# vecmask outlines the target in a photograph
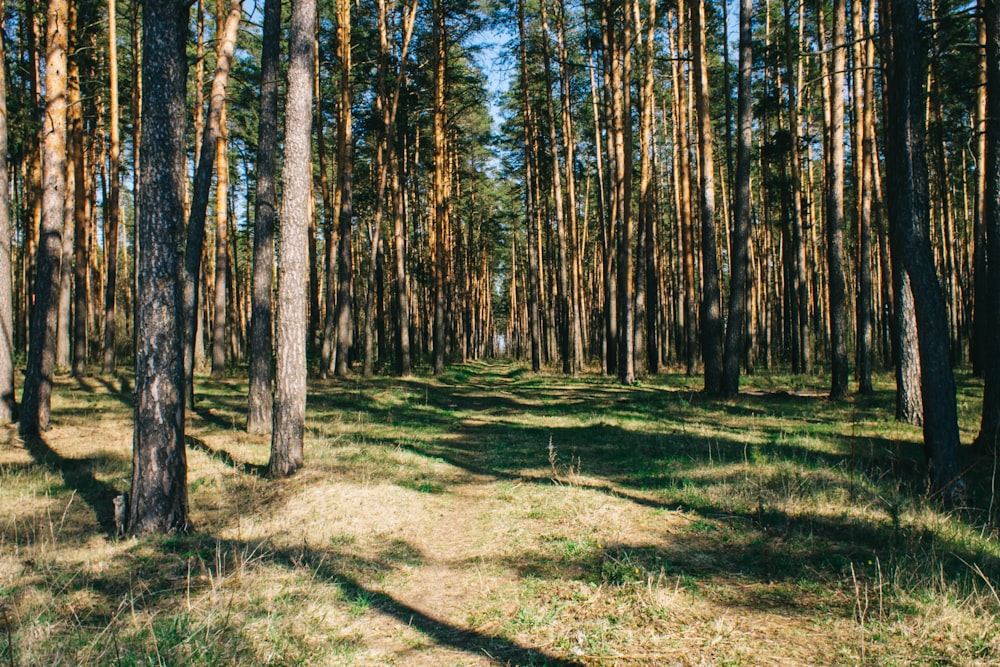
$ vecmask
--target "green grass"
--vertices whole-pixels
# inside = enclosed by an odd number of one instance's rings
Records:
[[[698,379],[664,373],[627,390],[606,377],[532,374],[516,363],[453,366],[443,376],[310,382],[305,470],[286,481],[259,476],[268,456],[268,439],[244,434],[245,379],[198,380],[198,406],[189,423],[189,487],[194,533],[138,541],[113,538],[107,503],[129,485],[131,399],[128,378],[59,379],[54,396],[53,431],[36,443],[21,443],[11,430],[0,448],[0,650],[0,664],[162,665],[573,664],[849,664],[1000,663],[1000,560],[993,460],[967,459],[968,508],[946,509],[928,497],[920,430],[893,421],[893,389],[888,377],[877,378],[875,395],[833,404],[824,398],[825,378],[762,374],[744,379],[745,394],[733,402],[705,399]],[[977,431],[982,383],[960,372],[958,397],[963,442]]]

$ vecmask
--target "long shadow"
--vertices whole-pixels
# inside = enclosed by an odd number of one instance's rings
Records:
[[[548,653],[542,649],[523,646],[503,637],[485,634],[456,626],[433,616],[387,594],[370,588],[335,568],[330,566],[330,553],[323,550],[316,552],[311,551],[307,554],[276,551],[272,561],[290,567],[307,564],[314,576],[338,585],[349,599],[367,599],[371,607],[404,623],[415,628],[439,643],[478,656],[485,654],[499,664],[514,665],[529,665],[553,667],[579,667],[582,663]]]
[[[202,440],[189,434],[185,434],[185,442],[188,447],[206,454],[208,457],[242,473],[248,474],[263,478],[267,476],[268,466],[240,461],[233,457],[231,453],[223,448],[215,449]]]
[[[61,475],[67,488],[74,490],[91,507],[101,530],[110,536],[115,533],[113,499],[120,493],[112,484],[97,479],[92,469],[95,461],[89,458],[79,459],[65,458],[51,448],[42,436],[24,436],[23,441],[26,448],[37,463]]]

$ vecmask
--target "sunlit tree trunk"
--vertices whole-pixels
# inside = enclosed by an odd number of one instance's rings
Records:
[[[183,310],[185,376],[189,403],[194,404],[193,386],[194,349],[198,311],[198,287],[204,243],[205,223],[211,183],[212,172],[219,141],[222,134],[223,113],[230,70],[242,8],[240,0],[232,0],[219,43],[217,63],[210,94],[208,116],[195,176],[184,257],[184,287]]]
[[[72,300],[74,268],[74,252],[76,244],[76,231],[75,219],[77,191],[82,185],[77,182],[78,166],[82,166],[83,140],[83,122],[80,89],[80,77],[77,53],[77,0],[68,0],[67,5],[66,143],[66,187],[63,208],[64,213],[59,281],[58,321],[56,343],[56,368],[69,370],[71,364]]]
[[[346,377],[350,372],[349,357],[352,340],[352,306],[351,283],[353,268],[352,230],[353,220],[353,116],[352,112],[353,96],[351,80],[352,56],[350,0],[337,0],[337,39],[340,68],[340,98],[338,118],[338,142],[339,232],[339,240],[337,269],[338,275],[335,319],[336,323],[337,341],[335,360],[335,374],[339,377]]]
[[[289,31],[289,54],[282,192],[283,199],[280,217],[276,327],[274,418],[269,466],[271,476],[287,476],[302,466],[306,397],[307,296],[308,218],[311,212],[309,201],[312,181],[311,156],[313,73],[313,41],[316,19],[316,0],[293,0]]]
[[[448,278],[446,250],[446,239],[450,225],[450,199],[445,129],[447,110],[445,103],[445,88],[447,44],[445,11],[440,0],[434,0],[432,23],[433,110],[433,174],[432,185],[433,195],[431,229],[433,289],[433,370],[436,375],[444,372],[446,336],[446,282]]]
[[[11,232],[9,191],[8,187],[0,187],[0,425],[8,424],[14,420],[16,408],[14,380],[13,295],[11,249]],[[0,65],[0,183],[4,184],[8,183],[8,166],[7,153],[8,139],[6,89],[6,68]],[[4,40],[0,40],[0,64],[5,61]],[[5,0],[0,0],[0,16],[5,16]]]
[[[531,135],[534,131],[529,93],[527,42],[525,11],[525,0],[518,0],[519,58],[521,109],[524,127],[523,138],[523,150],[525,206],[526,239],[528,267],[527,302],[531,363],[533,371],[538,372],[541,366],[541,334],[539,306],[539,259],[536,245],[533,240],[538,235],[535,228],[536,208],[533,170],[535,161],[532,148]]]
[[[44,139],[42,209],[35,277],[35,301],[32,313],[29,348],[19,427],[22,435],[35,435],[49,427],[52,381],[55,361],[59,290],[60,261],[66,192],[66,151],[67,117],[66,108],[68,3],[64,0],[50,0],[47,11],[47,50],[45,84],[46,109],[43,124]]]
[[[110,116],[109,127],[110,141],[108,161],[109,200],[106,207],[107,213],[104,236],[105,240],[104,254],[106,271],[104,303],[104,332],[103,365],[104,373],[109,374],[114,372],[116,361],[115,339],[116,335],[118,247],[119,226],[121,209],[120,202],[120,112],[119,106],[116,4],[115,0],[108,0],[108,63],[110,86]]]

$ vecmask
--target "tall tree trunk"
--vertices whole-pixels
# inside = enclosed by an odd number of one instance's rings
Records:
[[[76,72],[75,110],[70,115],[75,146],[74,175],[73,210],[74,242],[72,263],[73,283],[72,371],[75,376],[83,376],[86,370],[89,299],[87,276],[89,261],[88,227],[89,223],[89,182],[90,174],[84,137],[84,124],[82,103],[79,90],[79,43],[78,37],[73,49]],[[77,20],[75,7],[70,29],[75,33]],[[70,104],[75,104],[71,97]]]
[[[790,141],[790,183],[792,199],[790,213],[792,217],[792,252],[794,256],[794,306],[797,310],[795,337],[797,354],[793,361],[794,370],[807,374],[811,368],[812,345],[809,327],[809,290],[807,272],[806,242],[803,222],[804,214],[802,203],[803,196],[801,178],[802,170],[800,156],[800,113],[799,78],[795,58],[799,50],[799,39],[792,40],[791,1],[784,0],[785,59],[788,94],[787,100]]]
[[[109,200],[106,207],[107,213],[104,238],[105,242],[104,250],[106,273],[104,305],[104,330],[103,369],[106,374],[114,373],[116,361],[116,315],[119,222],[121,210],[120,201],[120,116],[118,82],[117,41],[117,12],[115,0],[108,0],[108,63],[110,86],[110,143],[108,160]]]
[[[981,301],[977,292],[977,303],[983,303],[991,332],[1000,332],[1000,260],[1000,202],[1000,4],[994,0],[984,4],[983,9],[986,26],[986,83],[987,87],[985,171],[986,181],[984,190],[983,215],[987,246],[986,253],[990,259],[987,277],[987,290]],[[1000,357],[995,350],[986,358],[982,421],[977,446],[997,452],[997,442],[1000,435]]]
[[[67,15],[66,134],[66,187],[63,208],[64,213],[62,243],[62,257],[60,263],[58,317],[56,351],[56,368],[69,370],[71,365],[72,300],[74,268],[74,252],[76,244],[76,228],[75,224],[76,194],[82,183],[77,182],[78,166],[82,166],[83,140],[83,125],[80,88],[80,77],[77,54],[77,0],[67,0]]]
[[[641,45],[643,73],[639,87],[640,151],[639,188],[639,245],[637,261],[637,271],[636,324],[637,339],[643,340],[643,346],[637,345],[637,356],[644,357],[651,373],[658,371],[658,346],[656,321],[658,314],[656,299],[656,278],[648,273],[655,272],[656,266],[653,260],[656,218],[655,214],[656,196],[653,180],[653,159],[654,143],[653,130],[655,101],[654,80],[656,2],[650,0],[646,17],[647,29],[645,43]],[[637,33],[637,40],[641,41],[642,35],[638,13],[638,2],[635,2]]]
[[[632,385],[635,381],[634,352],[634,308],[632,299],[633,279],[632,254],[632,222],[628,172],[632,167],[626,163],[626,143],[625,120],[627,111],[624,97],[628,79],[626,75],[626,40],[618,28],[614,9],[609,1],[605,7],[605,27],[610,56],[611,114],[609,133],[611,135],[614,159],[613,190],[616,209],[615,217],[617,232],[617,304],[619,328],[618,345],[618,378],[623,385]],[[622,14],[625,22],[630,23],[631,19],[627,11]]]
[[[132,482],[129,507],[129,532],[134,535],[187,530],[188,525],[187,468],[184,440],[184,378],[182,328],[179,315],[182,311],[179,258],[177,252],[182,236],[184,214],[186,99],[188,8],[187,0],[169,0],[143,4],[144,43],[142,72],[145,95],[142,105],[143,133],[138,233],[136,335],[135,422]]]
[[[684,312],[685,364],[687,375],[691,376],[695,373],[697,353],[697,326],[694,254],[694,241],[691,196],[691,175],[688,112],[684,93],[682,63],[678,63],[674,79],[674,94],[675,111],[677,120],[674,124],[679,161],[678,170],[678,223],[680,228],[684,299]],[[676,52],[678,60],[683,59],[685,48],[684,43],[683,12],[678,12],[676,36]]]
[[[831,399],[839,400],[845,397],[848,389],[847,330],[847,291],[844,262],[844,74],[846,64],[846,11],[845,0],[833,0],[832,15],[833,20],[831,42],[832,55],[829,79],[829,106],[830,114],[828,156],[826,162],[826,206],[827,256],[829,276],[830,337],[831,347]]]
[[[447,45],[445,11],[441,0],[434,0],[432,12],[433,122],[433,194],[431,230],[431,248],[433,279],[433,373],[438,374],[444,372],[446,336],[446,282],[448,278],[446,250],[448,230],[450,226],[450,198],[445,130],[447,110],[445,106],[445,88]]]
[[[251,308],[249,381],[247,431],[252,434],[262,434],[270,431],[273,417],[272,377],[273,371],[272,327],[274,260],[274,232],[277,209],[276,171],[278,144],[277,139],[281,4],[280,0],[265,0],[261,63],[261,104],[258,131],[258,142]]]
[[[723,355],[722,317],[716,242],[715,195],[713,145],[705,43],[705,21],[703,0],[691,0],[693,62],[698,121],[701,231],[702,305],[702,351],[705,369],[705,392],[710,395],[718,395],[722,388]]]
[[[337,13],[338,54],[340,62],[340,96],[338,126],[338,167],[340,196],[337,299],[335,316],[337,336],[337,343],[335,359],[335,372],[338,377],[345,377],[350,373],[349,354],[351,344],[352,318],[351,282],[353,273],[352,244],[353,208],[353,129],[351,69],[352,71],[350,0],[337,0]]]
[[[986,0],[978,0],[977,15],[979,54],[977,61],[977,92],[974,125],[976,165],[976,192],[973,230],[974,238],[973,273],[974,297],[971,359],[974,374],[981,377],[985,375],[987,364],[991,357],[989,287],[987,261],[987,236],[985,220],[985,196],[987,176],[986,158],[987,142],[986,135],[987,113],[987,68],[986,51],[987,37],[986,16],[988,9],[995,7],[996,3],[991,4]]]
[[[871,218],[872,214],[872,167],[871,152],[873,148],[874,117],[873,112],[874,100],[866,97],[866,79],[873,64],[868,62],[866,56],[868,36],[863,33],[863,0],[852,0],[852,27],[854,68],[852,73],[854,113],[854,135],[852,141],[853,158],[855,165],[855,190],[858,201],[857,209],[859,242],[857,310],[856,361],[859,394],[867,395],[872,393],[873,335],[873,278]]]
[[[184,256],[184,286],[183,309],[185,378],[187,385],[188,402],[192,405],[194,400],[193,387],[194,353],[199,301],[198,288],[204,243],[205,224],[213,167],[221,130],[227,87],[241,13],[242,3],[238,0],[231,0],[229,10],[219,44],[217,64],[210,94],[208,118],[196,169]]]
[[[734,398],[738,395],[740,363],[743,357],[743,332],[748,274],[751,208],[750,171],[753,114],[751,85],[752,65],[752,0],[741,0],[740,6],[737,158],[735,180],[735,210],[732,243],[729,313],[726,334],[722,384],[722,394],[727,398]]]
[[[228,293],[227,286],[227,277],[229,269],[228,237],[229,221],[229,170],[228,147],[227,106],[223,98],[219,117],[218,140],[214,142],[216,167],[216,218],[214,287],[213,292],[214,300],[212,330],[211,373],[213,378],[224,377],[226,364],[226,338]],[[217,32],[225,34],[227,18],[224,12],[224,3],[220,0],[217,4]],[[217,63],[224,58],[225,40],[217,42]]]
[[[316,0],[293,0],[289,32],[289,59],[285,125],[285,162],[283,170],[283,202],[281,211],[278,274],[274,414],[269,471],[272,476],[287,476],[302,466],[306,397],[307,281],[308,225],[312,172],[311,166],[313,47],[316,19]]]
[[[33,436],[49,427],[52,382],[55,360],[58,313],[60,262],[66,191],[66,151],[67,117],[66,108],[68,3],[64,0],[50,0],[47,11],[46,106],[43,129],[44,138],[42,209],[35,277],[35,302],[32,314],[29,348],[19,427],[22,435]]]
[[[0,425],[6,425],[14,421],[16,410],[14,380],[13,297],[11,249],[11,235],[9,189],[5,187],[0,187]],[[8,165],[7,154],[8,138],[6,92],[6,68],[0,65],[0,183],[4,184],[8,183]],[[4,40],[0,39],[0,63],[5,62]],[[0,0],[0,16],[5,16],[5,0]]]
[[[575,361],[572,355],[573,349],[570,338],[570,332],[569,257],[567,249],[568,241],[566,229],[566,220],[559,160],[559,144],[557,140],[556,123],[553,100],[554,80],[551,71],[551,60],[549,50],[549,29],[546,5],[546,0],[541,1],[542,29],[542,58],[545,77],[545,105],[548,123],[549,145],[551,161],[551,173],[557,237],[558,259],[557,279],[558,291],[558,313],[559,347],[563,373],[571,373],[575,371]]]
[[[885,86],[888,108],[894,112],[886,116],[886,170],[894,268],[905,272],[911,281],[918,334],[924,419],[923,424],[925,448],[930,459],[933,491],[950,503],[959,501],[964,491],[958,463],[959,439],[954,379],[950,365],[949,344],[944,300],[935,270],[928,232],[928,186],[924,144],[925,92],[922,87],[922,55],[917,0],[890,0],[881,6],[885,61]]]
[[[523,123],[523,161],[524,167],[523,186],[525,195],[526,252],[528,263],[527,301],[532,371],[539,372],[541,365],[541,332],[539,306],[540,285],[539,280],[539,258],[534,240],[537,236],[535,225],[537,204],[535,199],[534,176],[535,159],[531,137],[535,131],[533,126],[529,90],[526,19],[525,18],[525,0],[518,0],[519,58],[521,108]]]

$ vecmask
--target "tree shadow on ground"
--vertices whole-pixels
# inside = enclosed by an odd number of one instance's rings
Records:
[[[113,535],[115,531],[113,499],[120,493],[111,483],[97,479],[94,472],[98,466],[116,468],[122,465],[122,460],[113,465],[96,457],[90,457],[81,459],[64,457],[54,450],[42,436],[24,436],[23,441],[26,448],[34,460],[40,465],[61,476],[67,489],[74,491],[84,500],[94,513],[99,529],[107,535]]]
[[[185,443],[189,448],[204,453],[211,459],[221,463],[232,469],[245,474],[263,478],[267,476],[269,466],[237,460],[228,450],[221,448],[213,448],[201,439],[189,434],[185,434]]]

